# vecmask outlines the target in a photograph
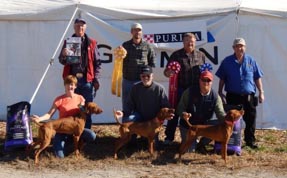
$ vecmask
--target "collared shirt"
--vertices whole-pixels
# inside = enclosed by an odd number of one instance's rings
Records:
[[[238,94],[247,94],[256,93],[256,86],[255,81],[262,77],[263,76],[263,72],[262,71],[254,59],[254,58],[246,54],[244,54],[242,64],[238,63],[238,61],[235,55],[236,54],[234,54],[227,57],[223,60],[216,73],[216,74],[220,79],[224,80],[225,86],[225,91],[228,92]]]
[[[178,86],[181,88],[185,89],[191,86],[199,86],[199,77],[200,73],[199,66],[204,64],[205,62],[205,55],[201,52],[197,50],[195,50],[190,54],[192,55],[187,55],[183,47],[182,49],[178,50],[173,53],[172,54],[168,62],[167,66],[168,66],[170,62],[175,61],[179,62],[181,67],[181,69],[178,76]]]
[[[134,44],[132,40],[131,38],[131,40],[124,42],[122,46],[126,49],[127,53],[127,55],[124,59],[123,64],[123,78],[129,80],[133,81],[140,80],[140,69],[142,65],[148,65],[152,67],[155,67],[155,53],[153,49],[150,44],[149,45],[146,41],[142,41],[138,44]]]

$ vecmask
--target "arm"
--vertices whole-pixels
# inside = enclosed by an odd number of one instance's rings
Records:
[[[259,79],[255,80],[256,87],[258,88],[259,92],[259,102],[262,103],[263,103],[264,99],[265,99],[264,94],[263,86],[261,78],[257,78]]]
[[[94,75],[95,77],[93,81],[94,89],[97,90],[99,89],[100,85],[98,79],[101,67],[100,54],[97,47],[97,43],[95,46],[94,55],[93,66],[94,64]]]
[[[178,116],[179,115],[181,117],[182,117],[182,113],[185,112],[186,112],[188,106],[189,92],[189,88],[185,90],[181,97],[176,110]]]
[[[66,43],[66,42],[65,40],[61,50],[60,54],[58,58],[60,63],[63,65],[67,64],[66,63],[66,57],[68,52],[66,48],[65,49]]]
[[[147,58],[148,58],[148,65],[152,67],[155,67],[156,59],[155,53],[153,48],[149,45],[149,50]]]
[[[223,79],[220,79],[219,82],[218,93],[221,98],[222,101],[225,105],[226,103],[226,97],[223,93],[223,88],[225,83]]]
[[[218,119],[219,120],[224,120],[224,118],[226,114],[224,110],[223,104],[221,98],[222,97],[217,97],[217,99],[215,107],[215,112],[216,116]]]
[[[41,116],[36,115],[32,115],[31,118],[32,121],[35,122],[41,122],[49,119],[53,116],[57,109],[56,105],[54,104],[53,104],[49,111],[45,114]]]

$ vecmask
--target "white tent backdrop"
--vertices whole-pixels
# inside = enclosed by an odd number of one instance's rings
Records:
[[[6,106],[22,101],[29,101],[33,95],[40,80],[52,57],[69,22],[76,8],[78,8],[76,17],[80,16],[86,19],[88,25],[87,34],[98,41],[101,54],[102,65],[101,78],[101,87],[97,94],[95,101],[104,109],[104,113],[93,117],[93,122],[98,123],[114,122],[112,115],[112,107],[121,109],[121,99],[111,94],[111,75],[113,67],[113,49],[125,41],[130,39],[130,25],[134,22],[140,22],[143,26],[143,33],[151,35],[161,34],[162,38],[170,42],[162,43],[153,43],[157,56],[157,62],[155,72],[155,80],[161,83],[167,88],[168,79],[164,77],[162,73],[168,56],[174,51],[182,46],[181,42],[175,42],[178,38],[171,39],[169,35],[188,31],[197,32],[201,35],[196,46],[209,55],[208,62],[212,64],[215,72],[223,58],[233,52],[231,45],[234,37],[245,37],[247,44],[247,53],[255,57],[264,72],[263,81],[266,101],[258,107],[257,128],[266,128],[287,129],[287,122],[284,112],[286,108],[283,100],[287,97],[287,84],[284,80],[284,70],[286,70],[287,63],[285,59],[287,55],[286,34],[287,24],[286,17],[287,5],[281,0],[275,0],[268,2],[253,0],[244,0],[240,1],[232,0],[147,0],[138,5],[138,2],[126,0],[119,1],[107,0],[94,1],[87,0],[5,0],[0,5],[0,34],[1,38],[0,47],[1,58],[0,63],[0,119],[6,119]],[[31,113],[41,115],[48,111],[54,98],[64,92],[63,82],[61,76],[63,66],[57,61],[58,51],[53,64],[49,69],[32,103]],[[65,38],[73,34],[73,28],[69,27]],[[218,88],[218,78],[214,82],[214,90]]]

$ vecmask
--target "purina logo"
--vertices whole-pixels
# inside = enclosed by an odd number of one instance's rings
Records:
[[[199,41],[203,40],[202,39],[202,35],[200,31],[195,31],[193,32],[189,32],[173,33],[155,34],[144,34],[143,36],[144,40],[150,43],[176,43],[181,42],[183,41],[183,37],[185,33],[192,33],[196,36],[196,40]]]

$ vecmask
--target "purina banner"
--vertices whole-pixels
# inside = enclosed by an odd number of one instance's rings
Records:
[[[207,43],[207,32],[206,21],[192,20],[194,21],[185,21],[167,22],[145,23],[142,24],[144,29],[143,30],[143,39],[147,41],[152,44],[154,44],[156,48],[165,49],[172,49],[170,50],[182,48],[183,35],[186,33],[191,33],[195,34],[197,40],[196,44],[200,46],[206,43]]]

